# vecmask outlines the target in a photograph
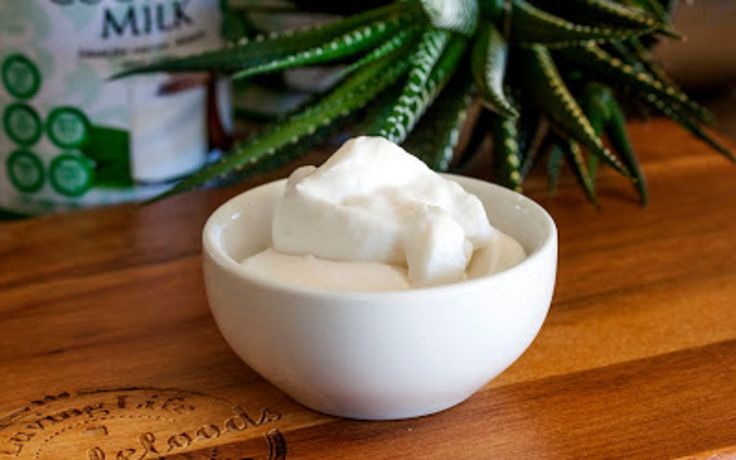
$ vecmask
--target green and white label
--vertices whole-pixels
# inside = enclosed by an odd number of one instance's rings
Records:
[[[41,189],[44,183],[44,173],[43,164],[39,157],[30,151],[22,150],[17,150],[8,157],[6,164],[7,173],[11,182],[16,189],[21,192],[28,193],[36,192]]]
[[[3,85],[6,91],[14,97],[21,99],[28,99],[34,96],[38,91],[41,85],[41,74],[35,64],[29,59],[21,54],[12,54],[4,59],[1,67],[2,79]]]
[[[69,107],[62,107],[51,110],[47,122],[47,132],[50,139],[57,147],[64,149],[77,149],[83,147],[89,140],[91,125],[85,114],[77,108]]]
[[[42,125],[40,117],[33,108],[23,103],[15,103],[7,106],[3,115],[3,126],[6,133],[9,138],[19,145],[24,146],[29,146],[35,144],[41,136],[42,132]]]
[[[94,162],[88,158],[81,155],[66,154],[62,154],[53,159],[50,166],[49,175],[50,182],[54,190],[65,196],[72,197],[77,197],[83,195],[91,188],[94,176]]]
[[[208,150],[206,86],[180,88],[180,75],[157,74],[114,80],[109,77],[131,66],[160,58],[194,54],[222,45],[220,0],[0,0],[0,209],[26,214],[34,214],[150,198],[170,188],[173,180],[200,167],[205,161]]]

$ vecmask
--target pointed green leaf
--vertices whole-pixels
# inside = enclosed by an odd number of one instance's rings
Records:
[[[588,148],[625,176],[629,176],[627,169],[603,144],[562,79],[548,51],[545,47],[537,45],[520,51],[523,88],[530,98],[550,120],[568,135]]]
[[[503,117],[495,114],[491,122],[491,130],[493,137],[493,170],[494,180],[498,183],[513,190],[521,192],[522,188],[521,186],[523,179],[520,171],[521,165],[520,151],[518,141],[517,118]]]
[[[431,29],[426,32],[421,44],[411,60],[412,66],[403,91],[392,110],[386,118],[377,120],[375,128],[371,131],[397,143],[402,143],[416,123],[446,84],[457,68],[467,46],[468,40],[464,36],[439,29]]]
[[[408,60],[400,54],[392,54],[366,66],[332,90],[330,93],[311,106],[266,129],[247,141],[238,145],[220,161],[208,166],[177,184],[166,196],[199,187],[215,179],[234,173],[242,174],[247,170],[258,167],[260,163],[277,161],[276,155],[289,155],[289,146],[298,142],[303,138],[314,135],[320,128],[326,126],[364,106],[377,95],[399,79],[408,69]]]
[[[398,20],[390,22],[381,22],[366,25],[349,33],[342,35],[322,44],[279,58],[272,59],[259,65],[253,65],[232,74],[233,79],[247,78],[256,75],[284,70],[290,68],[326,63],[359,53],[371,48],[397,33],[399,26]]]
[[[403,141],[430,102],[423,97],[426,93],[425,89],[430,78],[432,71],[440,59],[451,37],[451,32],[433,28],[425,31],[417,48],[411,58],[411,67],[401,95],[385,118],[377,119],[374,130],[377,134],[398,143]]]
[[[294,141],[288,144],[288,148],[281,148],[273,155],[266,157],[246,168],[237,172],[228,174],[224,177],[218,180],[217,185],[221,187],[232,185],[257,175],[278,169],[299,158],[310,152],[312,148],[344,129],[346,124],[352,120],[353,114],[349,115],[351,116],[337,120],[331,124],[319,126],[314,133],[301,137]]]
[[[547,10],[569,20],[584,24],[601,25],[608,27],[618,27],[638,29],[649,29],[671,33],[668,25],[646,10],[640,8],[628,6],[611,0],[568,0],[564,1],[546,0],[539,4]]]
[[[587,165],[589,174],[594,188],[597,186],[597,176],[599,161],[599,157],[596,155],[588,155],[588,161]]]
[[[405,26],[426,20],[421,8],[416,2],[398,2],[325,25],[298,31],[288,31],[267,36],[259,36],[249,41],[245,40],[234,46],[184,57],[164,59],[120,73],[115,78],[132,74],[163,71],[170,72],[182,72],[203,71],[231,74],[253,68],[276,70],[308,63],[324,62],[360,52],[387,38]]]
[[[523,180],[527,178],[536,165],[543,152],[547,150],[550,137],[550,126],[548,120],[537,114],[533,114],[526,116],[523,112],[520,119],[520,136],[519,136],[522,155],[521,175]],[[527,112],[531,111],[530,107]]]
[[[581,106],[593,129],[597,137],[602,138],[604,131],[606,122],[608,118],[608,106],[602,102],[601,98],[591,97],[584,97]],[[596,186],[599,158],[597,155],[588,155],[588,159],[587,166],[589,176],[594,188]],[[586,88],[591,85],[589,83]]]
[[[447,171],[452,160],[462,127],[465,121],[470,101],[470,96],[472,85],[471,79],[465,74],[458,74],[448,85],[446,89],[439,95],[404,143],[406,150],[420,158],[433,169],[439,171]]]
[[[672,86],[682,93],[682,91],[676,84],[659,63],[655,61],[650,52],[641,42],[639,39],[632,39],[625,42],[624,45],[631,50],[633,55],[630,59],[642,66],[644,71],[648,72],[660,81],[664,86],[668,85]],[[630,64],[634,65],[631,61]]]
[[[564,150],[572,170],[575,176],[586,194],[587,198],[596,206],[598,206],[598,202],[595,189],[595,183],[592,179],[587,169],[583,153],[576,141],[568,140],[564,146]]]
[[[666,8],[661,4],[659,0],[624,0],[625,4],[645,10],[651,13],[661,21],[665,22],[670,20],[670,15]]]
[[[656,94],[658,97],[681,105],[700,120],[707,121],[712,117],[707,110],[688,98],[685,94],[673,86],[664,84],[648,73],[640,71],[611,55],[594,43],[589,43],[582,47],[558,50],[557,54],[564,59],[582,67],[601,78],[611,82],[625,85],[642,92]]]
[[[632,181],[637,190],[642,204],[645,205],[648,201],[648,194],[646,180],[637,157],[628,137],[625,117],[612,92],[607,86],[596,83],[588,83],[585,88],[583,94],[583,108],[594,128],[598,134],[605,133],[614,149],[619,155],[622,161],[632,173]],[[590,165],[591,177],[595,177]]]
[[[640,41],[637,39],[628,39],[630,40],[611,42],[606,45],[607,51],[612,55],[622,60],[626,64],[630,65],[636,72],[647,72],[648,70],[644,62],[641,62],[639,57],[629,44],[631,43]]]
[[[548,192],[551,194],[555,194],[558,188],[560,174],[564,160],[564,153],[562,149],[555,145],[551,150],[548,160],[547,168],[548,172]]]
[[[401,48],[413,45],[419,34],[420,29],[415,27],[409,27],[400,31],[394,36],[377,47],[355,62],[348,66],[340,72],[340,78],[350,74],[359,68],[367,64],[375,61]]]
[[[403,89],[403,81],[399,80],[376,97],[364,110],[360,111],[358,119],[355,124],[350,127],[347,133],[352,136],[369,135],[375,134],[373,130],[378,119],[385,119],[393,108]]]
[[[450,171],[454,173],[461,173],[465,168],[476,156],[484,145],[490,134],[491,118],[495,115],[491,111],[481,108],[477,116],[474,121],[470,134],[464,149],[460,153]]]
[[[565,140],[561,140],[554,145],[552,149],[553,155],[555,149],[560,149],[578,182],[585,193],[587,198],[597,207],[598,203],[597,197],[595,189],[595,184],[588,171],[583,153],[577,142],[569,139]]]
[[[506,72],[508,53],[508,46],[504,37],[492,24],[485,24],[481,27],[472,52],[471,61],[471,68],[476,86],[480,93],[482,100],[488,108],[497,112],[503,116],[517,118],[519,113],[508,100],[505,95],[503,85]]]
[[[633,173],[634,179],[634,184],[639,194],[642,206],[648,204],[648,192],[646,179],[640,165],[634,149],[629,139],[627,129],[625,116],[622,110],[613,97],[610,101],[610,115],[611,117],[606,125],[606,133],[612,146],[619,154],[622,160]]]
[[[608,41],[632,37],[651,32],[652,27],[640,28],[614,28],[584,25],[573,23],[562,18],[546,12],[523,0],[513,0],[511,23],[511,42],[515,44],[543,44],[549,46],[564,46],[579,45],[588,41]]]
[[[654,107],[661,111],[665,115],[680,125],[687,130],[694,136],[731,161],[736,163],[736,155],[727,147],[710,135],[697,121],[692,119],[677,106],[664,101],[653,94],[649,94],[644,96],[647,101]]]

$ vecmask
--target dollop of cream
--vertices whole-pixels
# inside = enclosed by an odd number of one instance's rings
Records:
[[[424,163],[395,144],[381,137],[358,137],[348,141],[319,168],[311,166],[299,168],[288,179],[284,196],[276,206],[272,229],[273,250],[283,254],[314,257],[334,261],[378,263],[406,268],[409,281],[413,287],[431,286],[459,281],[466,278],[466,271],[475,252],[499,240],[499,232],[492,227],[480,200],[457,184],[433,172]],[[513,239],[509,238],[515,246],[513,259],[524,258],[523,250]]]

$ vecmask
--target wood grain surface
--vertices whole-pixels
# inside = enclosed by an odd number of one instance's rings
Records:
[[[204,297],[200,263],[200,232],[207,215],[236,190],[196,192],[147,207],[123,206],[0,224],[0,459],[281,459],[426,458],[437,459],[534,458],[736,458],[736,169],[666,121],[632,125],[632,134],[649,178],[652,204],[645,210],[636,205],[634,192],[624,180],[604,172],[600,180],[601,210],[589,206],[568,173],[555,199],[548,196],[543,178],[532,178],[526,189],[556,218],[560,234],[559,281],[550,314],[538,338],[518,362],[465,403],[437,415],[395,422],[357,422],[325,416],[301,407],[258,376],[235,356],[217,331]],[[473,171],[483,177],[485,163]]]

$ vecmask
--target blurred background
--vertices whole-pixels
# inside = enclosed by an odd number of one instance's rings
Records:
[[[97,2],[56,2],[53,7],[38,0],[1,0],[0,5],[0,53],[5,91],[0,90],[0,109],[6,127],[0,131],[0,218],[12,218],[150,198],[171,187],[174,182],[222,155],[235,139],[246,137],[268,123],[300,107],[335,83],[339,69],[315,66],[229,82],[203,75],[146,76],[110,81],[108,77],[133,63],[156,59],[156,46],[176,44],[162,52],[168,56],[191,54],[261,34],[309,26],[380,5],[389,1],[281,0],[197,0],[189,3],[196,33],[178,34],[173,24],[158,38],[136,36],[128,22],[107,23]],[[661,40],[653,52],[665,69],[690,95],[716,113],[716,128],[725,136],[736,136],[736,0],[692,0],[679,2],[672,22],[684,38]],[[126,19],[125,3],[110,2],[112,13]],[[105,54],[119,48],[131,52],[125,59]],[[104,34],[119,33],[106,43],[99,43],[100,23]],[[338,135],[326,152],[346,137]]]
[[[696,98],[707,105],[715,112],[719,127],[722,132],[732,137],[736,136],[736,26],[736,2],[729,0],[690,0],[680,2],[674,18],[675,27],[686,38],[682,41],[664,41],[657,46],[655,54],[674,78]]]

